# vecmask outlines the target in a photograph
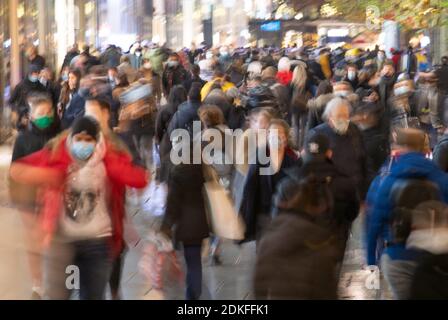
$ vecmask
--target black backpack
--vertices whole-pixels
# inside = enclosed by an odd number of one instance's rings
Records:
[[[411,179],[401,179],[395,182],[391,190],[391,194],[394,205],[390,221],[392,234],[392,242],[396,244],[404,244],[409,236],[411,231],[413,213],[414,214],[419,212],[414,210],[423,203],[431,201],[442,201],[440,190],[437,184],[425,178],[413,178]]]

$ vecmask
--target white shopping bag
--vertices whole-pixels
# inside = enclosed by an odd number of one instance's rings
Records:
[[[245,228],[242,218],[238,214],[226,190],[215,180],[204,183],[204,199],[205,199],[209,222],[214,234],[219,237],[232,240],[244,240]]]
[[[164,215],[166,206],[167,192],[167,188],[166,184],[162,183],[158,183],[153,180],[150,184],[149,188],[146,191],[143,196],[142,210],[155,217],[160,217]]]

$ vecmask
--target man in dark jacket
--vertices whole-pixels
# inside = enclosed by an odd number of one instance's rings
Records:
[[[356,186],[358,196],[361,201],[364,199],[368,186],[368,172],[367,159],[364,142],[361,133],[355,124],[350,122],[350,116],[351,106],[348,100],[338,97],[330,101],[327,105],[323,116],[327,123],[322,124],[311,130],[308,134],[310,136],[317,134],[322,134],[328,137],[330,141],[330,147],[333,152],[332,159],[338,171],[347,176],[351,177]]]
[[[32,47],[29,48],[27,52],[27,61],[29,66],[34,65],[32,66],[36,66],[39,70],[39,71],[43,69],[44,68],[46,63],[45,58],[39,55],[37,47],[32,46]]]
[[[199,73],[200,75],[200,69],[199,65],[195,64],[194,63],[191,67],[191,69],[190,73],[187,78],[183,83],[184,89],[185,87],[186,92],[190,92],[189,91],[191,87],[192,83],[198,83],[201,85],[201,89],[206,83],[206,81],[200,78]]]
[[[433,160],[437,165],[439,168],[445,172],[448,172],[448,132],[446,132],[442,137],[441,139],[435,147],[433,153]]]
[[[422,131],[415,129],[400,129],[397,134],[394,150],[395,155],[385,169],[372,183],[367,196],[366,232],[367,238],[367,264],[372,265],[377,265],[381,256],[381,268],[395,299],[408,299],[410,295],[410,288],[414,272],[417,265],[416,260],[420,254],[414,250],[406,248],[406,243],[397,243],[393,236],[391,220],[395,203],[391,194],[396,182],[408,179],[425,179],[435,184],[438,188],[443,202],[448,203],[448,176],[443,172],[432,162],[424,157],[429,148],[429,143],[427,137]],[[377,245],[384,242],[384,248]]]
[[[200,96],[201,85],[198,83],[193,83],[191,88],[188,94],[188,101],[181,104],[178,108],[178,111],[174,115],[169,124],[167,132],[170,138],[172,132],[177,129],[185,129],[189,131],[191,136],[193,132],[193,121],[199,121],[198,110],[201,105],[201,94]]]
[[[280,188],[275,198],[274,206],[282,213],[275,217],[263,236],[257,249],[257,257],[254,281],[254,291],[256,299],[337,299],[337,285],[338,279],[336,270],[339,262],[339,246],[332,230],[321,222],[322,218],[331,208],[332,199],[328,187],[321,183],[307,179],[299,182],[293,190],[284,190]]]
[[[309,136],[305,144],[305,154],[303,158],[302,165],[291,168],[287,172],[287,176],[278,188],[293,197],[295,191],[301,180],[309,177],[313,177],[321,183],[328,184],[332,193],[334,201],[333,211],[326,217],[326,221],[331,230],[336,231],[337,237],[340,241],[341,248],[340,251],[339,261],[342,262],[344,256],[346,243],[352,223],[358,214],[360,205],[359,200],[356,195],[356,187],[350,177],[340,173],[331,160],[333,152],[330,148],[330,141],[325,135],[319,134]]]
[[[389,104],[389,98],[393,95],[394,85],[396,80],[395,69],[392,61],[389,60],[385,62],[381,71],[381,77],[378,84],[378,90],[381,104],[385,108],[385,112],[384,121],[390,122],[391,117],[391,108]]]
[[[43,93],[47,91],[45,88],[39,81],[39,74],[41,70],[39,66],[31,65],[29,69],[28,76],[18,84],[12,92],[10,98],[9,103],[15,116],[19,129],[24,129],[27,125],[21,121],[26,119],[26,116],[29,110],[29,108],[27,100],[29,95],[34,92],[39,92]]]
[[[62,71],[65,67],[70,66],[71,66],[71,63],[74,58],[80,54],[79,50],[78,49],[78,44],[75,43],[70,49],[67,53],[64,59],[61,69]]]
[[[171,89],[175,85],[182,84],[188,78],[187,72],[181,64],[180,59],[177,53],[172,53],[169,57],[167,63],[163,72],[162,79],[163,89],[165,97],[168,97]]]

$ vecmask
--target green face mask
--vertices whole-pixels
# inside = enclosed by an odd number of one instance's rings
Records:
[[[49,127],[53,122],[54,120],[53,116],[45,116],[37,118],[36,119],[32,121],[36,127],[40,129],[45,129]]]

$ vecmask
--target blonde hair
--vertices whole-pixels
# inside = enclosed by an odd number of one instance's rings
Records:
[[[296,89],[300,89],[300,90],[304,91],[307,79],[307,74],[306,69],[304,65],[299,63],[294,69],[292,79],[292,83]]]

